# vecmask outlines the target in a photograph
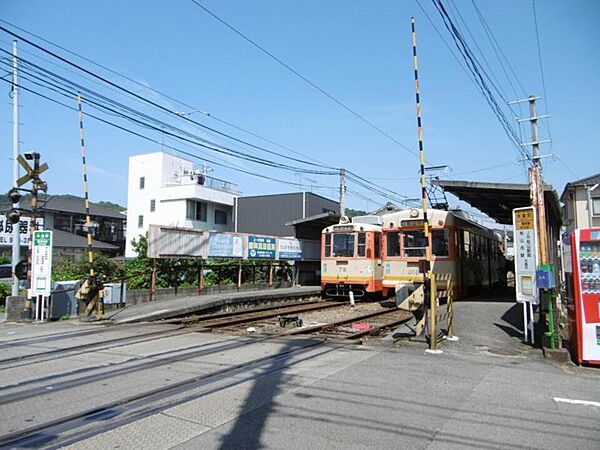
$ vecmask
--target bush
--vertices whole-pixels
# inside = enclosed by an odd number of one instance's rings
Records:
[[[11,289],[11,285],[8,283],[0,282],[0,306],[4,306],[6,302],[6,297],[11,295],[12,290]]]

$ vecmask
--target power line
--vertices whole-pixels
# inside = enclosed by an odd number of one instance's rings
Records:
[[[403,144],[395,138],[370,121],[353,109],[299,72],[291,66],[249,37],[201,4],[197,0],[192,0],[192,2],[222,24],[273,60],[328,98],[376,131],[400,147],[414,156],[419,157],[418,153]]]
[[[545,114],[548,114],[548,100],[544,72],[542,58],[540,40],[537,17],[535,2],[535,0],[532,0],[532,4],[534,25],[536,37],[538,59],[543,91],[544,97]],[[552,137],[549,123],[547,129],[550,140],[552,143]]]
[[[482,75],[485,71],[467,44],[456,26],[449,15],[441,0],[432,0],[436,9],[442,18],[444,25],[449,32],[459,52],[467,64],[467,66],[478,86],[480,91],[504,130],[507,136],[515,148],[518,154],[530,159],[528,153],[521,147],[521,143],[513,128],[500,107],[493,94],[488,87]]]
[[[77,90],[81,90],[99,99],[112,105],[135,115],[145,120],[150,120],[161,128],[152,127],[164,133],[166,128],[188,136],[210,145],[202,145],[204,148],[238,158],[261,164],[297,172],[309,173],[327,175],[337,174],[337,171],[327,171],[306,169],[275,162],[250,155],[246,153],[226,147],[205,139],[147,115],[104,96],[79,84],[65,78],[26,60],[20,58],[21,62],[25,63],[26,67],[32,66],[53,77],[54,81],[57,79],[62,86],[69,85],[73,87]],[[86,102],[91,103],[108,111],[114,114],[124,114],[99,102],[95,102],[89,98],[86,98]],[[62,89],[55,83],[53,84],[35,75],[23,68],[24,73],[45,83],[50,83],[55,88]],[[133,121],[138,124],[142,124],[139,120],[135,119],[125,114],[123,117]],[[67,96],[74,95],[75,91],[67,91]],[[6,50],[0,49],[4,53]],[[201,145],[195,142],[196,145]]]
[[[164,146],[184,155],[207,162],[216,166],[219,166],[259,178],[297,187],[301,184],[272,177],[243,169],[220,163],[216,161],[208,159],[167,144],[164,144]],[[161,142],[142,134],[95,115],[88,112],[85,115],[105,124],[153,143],[161,144]],[[77,111],[77,108],[71,106],[20,84],[16,84],[19,88],[73,111]],[[10,85],[13,85],[12,81],[0,79]],[[319,187],[334,188],[330,186],[321,186]]]
[[[144,84],[134,79],[116,71],[108,67],[79,54],[41,36],[31,32],[0,18],[0,22],[4,23],[18,30],[36,38],[59,49],[111,73],[126,80],[176,103],[190,110],[201,113],[205,116],[223,124],[269,143],[298,155],[302,156],[315,162],[319,163],[320,161],[312,157],[266,137],[232,123],[211,113],[202,110],[198,108]],[[46,59],[37,55],[35,56],[54,65],[55,64]],[[30,51],[24,50],[26,52],[32,54]]]
[[[180,114],[162,105],[144,97],[107,79],[43,47],[18,34],[11,31],[0,25],[0,30],[25,42],[35,48],[93,77],[98,79],[111,86],[133,97],[159,109],[164,112],[201,127],[222,136],[227,137],[235,141],[259,150],[285,158],[294,160],[294,158],[277,153],[260,146],[253,144],[203,124]],[[304,162],[305,164],[314,165],[319,164]],[[331,169],[331,167],[320,165],[321,167]]]
[[[236,141],[267,152],[273,153],[283,158],[295,160],[295,158],[291,158],[254,145],[224,133],[180,115],[172,110],[118,85],[111,81],[45,48],[5,28],[0,26],[0,30],[20,39],[35,48],[77,69],[90,76],[103,82],[114,89],[127,94],[134,98],[157,108],[172,115],[176,115],[177,119],[183,119],[191,123],[214,132],[222,136],[231,138]],[[146,115],[142,116],[153,121],[156,123],[160,123],[171,129],[175,129],[179,132],[190,134],[158,120]],[[104,108],[104,112],[107,113],[107,106],[101,104],[93,106]],[[142,114],[128,107],[123,107],[130,111],[135,112],[138,116]],[[142,123],[138,120],[134,120],[138,125],[147,127],[147,124]],[[290,170],[297,171],[307,170],[303,169],[289,167]],[[53,73],[30,62],[28,62],[38,68]],[[155,127],[149,127],[160,132],[164,132],[164,129],[159,130]],[[95,95],[100,95],[90,90],[79,85],[82,88],[92,92]],[[115,102],[102,96],[106,100],[114,104]],[[206,142],[207,141],[194,135],[195,138]],[[305,161],[300,161],[305,164],[316,165]],[[131,116],[121,116],[131,120]],[[73,82],[62,77],[62,79],[72,83]],[[180,139],[182,138],[171,133],[175,137]],[[365,179],[368,183],[375,184],[370,181]],[[328,166],[319,165],[322,167],[329,168]],[[200,145],[196,141],[194,145]],[[382,189],[387,189],[380,186],[377,186]],[[86,103],[91,101],[87,98]],[[227,155],[231,157],[236,155]],[[395,193],[392,195],[401,195]]]

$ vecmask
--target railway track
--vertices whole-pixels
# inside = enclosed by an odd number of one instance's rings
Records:
[[[105,350],[126,345],[146,342],[151,340],[160,339],[190,332],[190,330],[183,327],[178,327],[174,329],[163,330],[147,333],[141,335],[127,336],[119,338],[89,343],[62,348],[42,349],[43,351],[35,353],[31,353],[8,358],[0,359],[0,371],[9,368],[19,367],[21,364],[12,364],[34,359],[38,362],[48,361],[58,357],[72,356],[80,354],[89,349],[95,351]]]
[[[165,401],[188,390],[203,387],[243,373],[248,373],[248,369],[256,369],[275,360],[288,358],[293,355],[300,354],[325,343],[325,339],[304,341],[300,344],[271,355],[261,357],[225,368],[219,369],[137,394],[115,401],[105,403],[95,407],[68,415],[21,430],[5,434],[0,436],[0,448],[27,448],[44,446],[48,448],[60,448],[147,416],[181,403],[188,402],[190,398],[178,398],[171,402]],[[276,369],[281,371],[294,363],[290,363]],[[263,339],[272,339],[278,336],[272,336]],[[163,401],[157,405],[152,404]]]

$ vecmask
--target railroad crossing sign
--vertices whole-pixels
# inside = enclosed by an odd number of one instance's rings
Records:
[[[31,167],[22,155],[17,156],[17,160],[24,169],[27,174],[21,177],[17,180],[17,186],[19,187],[31,180],[36,180],[40,174],[47,170],[49,167],[47,163],[44,163],[37,168],[37,170]],[[38,159],[36,163],[39,161],[39,153],[38,155]],[[34,162],[34,167],[36,165]]]

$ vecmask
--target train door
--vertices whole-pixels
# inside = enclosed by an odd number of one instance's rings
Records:
[[[465,266],[467,258],[465,254],[465,237],[466,231],[459,228],[458,227],[456,231],[457,241],[457,248],[458,268],[460,284],[460,295],[464,295],[467,291],[466,280],[466,268]],[[468,240],[468,234],[467,237]]]
[[[381,283],[383,279],[384,273],[384,268],[382,262],[382,233],[378,232],[373,232],[374,240],[374,277],[375,283]]]

